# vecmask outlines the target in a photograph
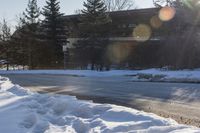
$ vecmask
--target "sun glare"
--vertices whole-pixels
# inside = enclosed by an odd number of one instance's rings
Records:
[[[160,28],[162,26],[162,22],[157,15],[155,16],[153,16],[150,21],[151,26],[156,29]]]
[[[167,7],[163,7],[159,12],[159,16],[160,20],[165,21],[169,21],[174,18],[174,17],[176,13],[175,9],[172,7],[165,6]]]
[[[107,49],[107,54],[108,58],[111,62],[118,63],[119,63],[125,60],[130,54],[132,49],[130,44],[126,43],[128,44],[124,44],[118,43],[117,44],[109,45]]]
[[[151,28],[149,26],[145,24],[140,24],[134,29],[133,33],[133,37],[137,40],[136,41],[144,42],[150,39],[152,32]]]

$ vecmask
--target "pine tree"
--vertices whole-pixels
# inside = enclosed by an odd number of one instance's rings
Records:
[[[49,52],[51,52],[51,54],[49,58],[51,63],[51,65],[61,65],[63,58],[62,45],[66,44],[67,42],[67,30],[66,30],[64,21],[62,20],[63,14],[64,13],[60,13],[60,7],[59,4],[61,3],[56,0],[48,0],[46,1],[46,5],[43,9],[43,14],[45,18],[45,19],[43,22],[44,34],[44,38],[48,41],[49,47]]]
[[[40,10],[38,6],[37,5],[37,0],[29,0],[28,5],[28,6],[25,10],[25,12],[23,12],[23,16],[25,17],[25,23],[30,25],[34,24],[38,24],[40,20],[39,18],[40,14]]]
[[[11,42],[13,45],[12,49],[15,51],[15,54],[13,54],[14,63],[17,65],[20,65],[24,67],[29,65],[29,59],[28,55],[29,55],[28,51],[29,47],[28,47],[27,43],[29,39],[27,36],[26,32],[25,31],[24,18],[21,16],[22,17],[18,18],[17,25],[15,27],[15,31],[12,36],[11,38]]]
[[[21,19],[23,26],[21,27],[22,29],[20,31],[20,37],[24,37],[27,39],[27,43],[26,41],[27,46],[23,48],[26,49],[22,51],[28,52],[27,53],[28,59],[28,63],[29,69],[33,69],[38,66],[37,59],[38,61],[37,53],[41,52],[39,48],[38,49],[39,42],[38,33],[38,29],[40,21],[39,16],[40,18],[40,10],[38,6],[37,5],[37,0],[29,0],[27,8],[26,9],[24,13],[23,11],[23,18],[21,18]],[[22,39],[24,38],[20,38]]]
[[[89,31],[84,33],[84,36],[90,37],[101,38],[106,37],[108,36],[107,32],[103,32],[106,31],[107,31],[107,27],[104,27],[111,21],[110,19],[107,13],[106,14],[107,8],[104,3],[103,0],[87,0],[87,2],[84,2],[84,7],[86,8],[82,10],[82,23],[84,30]],[[96,34],[93,34],[94,33]]]
[[[111,21],[111,20],[106,12],[107,10],[107,8],[104,3],[103,0],[87,0],[87,2],[84,2],[84,7],[86,8],[82,10],[82,14],[81,21],[82,22],[80,27],[81,31],[80,36],[82,38],[84,38],[84,40],[80,40],[78,44],[76,46],[77,49],[82,49],[83,53],[87,53],[87,57],[89,57],[89,62],[91,65],[91,69],[93,70],[95,69],[95,65],[98,69],[102,69],[104,64],[104,55],[103,57],[107,45],[109,42],[109,24]]]
[[[11,29],[8,24],[8,23],[4,18],[0,28],[0,40],[1,44],[0,57],[6,60],[7,62],[7,70],[9,70],[9,64],[12,60],[10,54],[11,56],[12,48],[10,45],[11,43],[10,44],[11,36]]]

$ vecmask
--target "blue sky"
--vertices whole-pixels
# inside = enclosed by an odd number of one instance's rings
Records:
[[[0,19],[5,18],[9,21],[12,25],[15,24],[16,20],[16,15],[18,15],[23,12],[27,5],[28,0],[0,0],[1,4],[0,5]],[[60,0],[61,4],[61,11],[66,14],[73,14],[76,9],[82,9],[82,5],[84,0]],[[153,6],[152,1],[153,0],[135,0],[136,2],[136,6],[139,8],[146,8],[151,7]],[[42,7],[45,3],[45,0],[38,0],[38,5]]]

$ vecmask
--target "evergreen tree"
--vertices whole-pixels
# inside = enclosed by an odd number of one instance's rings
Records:
[[[61,13],[60,12],[60,7],[59,4],[61,3],[56,0],[48,0],[46,1],[46,5],[43,9],[43,14],[45,18],[44,22],[43,20],[43,24],[44,38],[48,41],[49,47],[48,45],[49,51],[49,63],[54,66],[56,65],[57,66],[62,64],[63,57],[62,46],[63,45],[67,43],[67,31],[65,27],[65,23],[63,19],[62,21],[63,14]]]
[[[87,0],[87,2],[84,2],[84,7],[86,8],[82,10],[82,13],[80,29],[81,30],[80,37],[85,39],[80,40],[76,46],[76,48],[82,51],[81,53],[84,54],[86,53],[86,55],[80,55],[83,56],[88,57],[88,60],[91,65],[91,69],[94,70],[96,65],[97,69],[98,69],[102,70],[104,65],[104,56],[106,47],[109,42],[109,24],[111,21],[107,13],[106,14],[107,8],[104,3],[103,0]]]
[[[40,14],[40,10],[38,6],[37,5],[37,0],[29,0],[27,8],[26,9],[24,13],[23,11],[23,18],[21,18],[22,26],[20,27],[18,27],[18,38],[19,43],[23,42],[25,42],[21,40],[21,42],[19,39],[24,39],[25,36],[26,41],[26,45],[23,50],[26,53],[24,53],[28,58],[28,63],[29,69],[33,69],[39,65],[37,61],[38,61],[38,58],[37,53],[41,52],[41,49],[39,49],[39,45],[38,30],[40,19],[39,21]],[[19,28],[20,28],[22,29],[19,30]]]
[[[29,65],[29,56],[28,58],[29,53],[28,48],[29,50],[27,43],[29,39],[27,37],[25,30],[26,26],[25,28],[23,17],[19,17],[21,18],[18,18],[17,24],[15,28],[15,32],[13,34],[11,38],[11,43],[13,44],[13,48],[12,48],[15,52],[15,54],[13,54],[14,64],[23,66],[24,69],[24,67]]]
[[[11,37],[11,29],[8,24],[6,20],[4,18],[0,28],[0,43],[1,41],[0,45],[1,43],[0,48],[1,46],[0,55],[0,60],[1,58],[6,60],[7,64],[7,70],[9,70],[9,65],[12,60],[10,54],[11,56],[12,49],[10,41]]]
[[[29,0],[28,5],[28,6],[25,10],[25,12],[23,12],[23,16],[25,17],[25,23],[29,25],[36,24],[38,24],[40,20],[39,18],[40,14],[40,10],[38,6],[37,5],[37,0]]]

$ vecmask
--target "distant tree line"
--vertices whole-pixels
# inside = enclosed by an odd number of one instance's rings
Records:
[[[62,20],[63,15],[60,11],[60,8],[58,0],[46,0],[46,5],[41,11],[37,4],[37,0],[29,0],[28,5],[26,9],[20,17],[18,24],[15,31],[11,37],[11,30],[6,20],[3,21],[0,31],[1,31],[0,41],[1,49],[0,59],[6,60],[7,68],[8,70],[9,66],[7,65],[20,65],[24,67],[28,66],[29,69],[54,68],[58,68],[62,66],[63,59],[62,50],[62,45],[66,43],[67,39],[67,31],[63,21]],[[45,20],[40,20],[41,16],[43,16]]]

